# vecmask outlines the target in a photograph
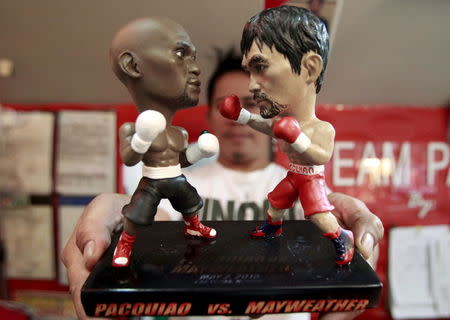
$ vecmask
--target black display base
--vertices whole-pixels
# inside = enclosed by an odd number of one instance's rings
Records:
[[[81,292],[81,299],[87,315],[100,317],[213,315],[235,315],[304,312],[353,311],[376,306],[381,293],[382,285],[375,273],[357,251],[351,265],[340,267],[334,264],[334,248],[331,241],[321,236],[320,230],[309,221],[285,221],[282,237],[267,239],[250,239],[248,232],[259,223],[254,221],[209,221],[204,223],[218,230],[218,239],[211,241],[186,239],[183,234],[183,222],[156,222],[150,227],[139,231],[130,266],[125,268],[115,268],[111,266],[112,256],[119,234],[115,235],[111,246],[89,276]]]

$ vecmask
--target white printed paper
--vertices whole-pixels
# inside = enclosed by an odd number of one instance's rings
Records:
[[[15,112],[14,122],[2,128],[0,140],[0,190],[7,193],[23,193],[39,195],[51,194],[52,182],[52,163],[53,141],[54,114],[47,112]],[[2,111],[2,116],[4,116],[6,111]]]
[[[394,319],[433,318],[450,316],[450,272],[449,268],[450,258],[450,250],[448,250],[450,243],[449,227],[445,225],[438,226],[402,227],[392,229],[390,234],[389,251],[389,270],[391,310]]]
[[[9,209],[3,208],[1,218],[2,239],[5,244],[7,260],[7,278],[13,278],[38,279],[52,279],[55,277],[54,264],[54,251],[53,222],[52,207],[45,205],[38,205]]]
[[[65,195],[92,195],[107,192],[115,192],[116,155],[115,151],[116,133],[116,117],[114,112],[110,111],[65,111],[59,113],[58,123],[59,127],[58,144],[57,169],[57,191]]]

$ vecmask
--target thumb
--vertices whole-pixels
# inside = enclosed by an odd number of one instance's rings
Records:
[[[102,239],[97,239],[95,240],[88,240],[86,244],[82,250],[83,257],[86,269],[88,270],[92,270],[92,269],[99,260],[105,251],[106,251],[110,244],[111,240],[109,238],[108,240]]]
[[[80,222],[77,232],[76,237],[76,244],[81,252],[82,254],[86,269],[91,270],[101,257],[106,250],[110,244],[111,240],[110,231],[105,225],[88,223]]]
[[[87,206],[82,215],[76,228],[76,244],[83,256],[84,262],[87,269],[91,270],[109,246],[111,242],[111,232],[120,222],[121,216],[120,212],[121,208],[128,199],[119,195],[109,194],[105,194],[97,197]]]

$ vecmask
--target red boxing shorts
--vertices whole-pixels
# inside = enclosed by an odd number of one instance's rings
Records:
[[[295,170],[298,168],[304,168],[304,166],[292,165],[292,163],[286,177],[277,185],[273,191],[268,194],[268,199],[273,208],[280,209],[284,209],[291,208],[296,200],[299,199],[304,210],[305,217],[307,217],[317,213],[328,212],[335,208],[329,202],[327,196],[324,175],[323,171],[318,173],[310,173],[305,174],[292,172],[294,171],[299,172],[301,170]]]

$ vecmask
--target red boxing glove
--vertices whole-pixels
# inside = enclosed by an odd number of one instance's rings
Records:
[[[241,124],[247,124],[251,117],[251,113],[247,110],[241,107],[239,99],[236,95],[232,95],[224,98],[221,102],[219,108],[220,108],[220,112],[222,116],[229,119],[234,120]]]
[[[240,113],[242,109],[239,98],[235,95],[225,97],[221,102],[220,105],[220,112],[222,116],[228,119],[234,120],[238,120]]]
[[[295,118],[291,117],[284,117],[275,123],[273,127],[273,132],[276,138],[281,139],[290,143],[294,143],[297,139],[301,133],[301,129],[299,123]]]

